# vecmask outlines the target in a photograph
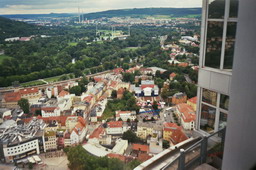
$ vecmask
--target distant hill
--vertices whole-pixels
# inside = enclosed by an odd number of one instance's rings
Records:
[[[4,15],[0,15],[1,16],[8,18],[15,18],[30,19],[45,18],[49,18],[53,17],[51,18],[66,17],[71,17],[75,15],[76,15],[78,14],[60,13],[52,13],[48,14],[18,14]]]
[[[22,22],[12,20],[2,17],[0,17],[0,42],[4,40],[6,38],[20,36],[29,36],[33,34],[37,31],[38,26],[32,25]]]
[[[201,8],[136,8],[132,9],[125,9],[115,10],[111,10],[100,12],[99,12],[84,14],[84,17],[88,19],[95,19],[103,17],[111,18],[112,17],[120,17],[129,16],[133,17],[147,15],[145,16],[164,15],[174,17],[182,17],[192,15],[201,15]]]

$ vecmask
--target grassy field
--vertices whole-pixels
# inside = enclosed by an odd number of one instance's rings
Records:
[[[79,43],[74,42],[70,42],[69,44],[68,42],[69,46],[75,46]]]
[[[4,59],[11,58],[10,56],[4,55],[0,55],[0,65]]]
[[[47,83],[37,80],[35,81],[28,82],[19,84],[24,87],[33,86],[45,84]]]
[[[123,49],[123,51],[127,51],[131,50],[134,51],[138,49],[139,48],[141,47],[127,47]]]
[[[59,81],[59,80],[62,75],[59,76],[57,76],[43,79],[49,83]]]

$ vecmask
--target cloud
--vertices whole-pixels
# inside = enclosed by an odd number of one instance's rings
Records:
[[[75,13],[78,11],[78,7],[85,13],[102,11],[112,9],[135,8],[158,7],[201,7],[202,3],[201,0],[0,0],[0,14],[20,14],[49,13],[53,12],[58,13]]]

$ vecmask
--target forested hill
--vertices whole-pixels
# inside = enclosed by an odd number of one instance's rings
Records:
[[[38,26],[33,25],[22,22],[12,20],[2,17],[0,17],[0,42],[4,40],[5,38],[14,37],[19,36],[17,37],[25,36],[29,36],[36,33]]]
[[[135,16],[140,16],[147,15],[145,16],[161,15],[165,15],[175,17],[181,17],[191,15],[201,15],[201,8],[135,8],[133,9],[125,9],[115,10],[111,10],[100,12],[85,14],[84,16],[88,19],[94,19],[104,17],[110,18],[112,17]]]

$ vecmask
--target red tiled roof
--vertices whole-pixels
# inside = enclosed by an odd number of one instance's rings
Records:
[[[124,88],[119,88],[117,92],[117,94],[123,94],[124,90],[125,92]]]
[[[176,72],[175,74],[174,72],[170,74],[170,77],[174,78],[176,76]]]
[[[37,88],[25,88],[27,89],[23,89],[19,90],[20,94],[23,95],[34,93],[38,93],[39,91],[39,89]]]
[[[142,162],[144,162],[151,158],[153,156],[151,156],[146,153],[140,153],[139,152],[138,157],[137,159]]]
[[[120,114],[132,113],[130,112],[132,111],[116,111],[116,117],[120,117]]]
[[[87,96],[82,100],[87,102],[90,103],[93,98],[93,96],[91,95]]]
[[[109,128],[117,128],[122,127],[123,123],[122,121],[111,121],[113,122],[108,122],[107,124]]]
[[[54,112],[54,110],[58,107],[43,107],[40,109],[46,112]]]
[[[142,91],[143,89],[148,87],[153,88],[154,88],[155,85],[153,84],[145,84],[141,85],[141,87]]]
[[[196,104],[197,102],[197,96],[194,97],[187,100],[190,102]]]
[[[118,82],[116,81],[111,81],[110,87],[114,87],[113,88],[117,86]]]
[[[138,151],[148,152],[149,150],[149,146],[148,145],[136,144],[132,144],[132,149]]]
[[[73,129],[73,131],[75,131],[78,135],[79,133],[78,134],[79,129],[81,132],[82,130],[85,126],[81,123],[79,121]]]
[[[184,134],[185,133],[181,130],[183,129],[175,123],[169,123],[165,122],[164,125],[164,126],[163,130],[166,131],[171,131],[172,133],[170,137],[170,139],[173,144],[177,144],[189,138]]]
[[[116,158],[124,162],[126,161],[126,157],[122,155],[118,154],[110,153],[106,156],[108,156],[108,158]]]
[[[103,78],[101,77],[97,77],[95,76],[94,78],[95,82],[99,82],[103,80]]]
[[[124,72],[123,68],[115,68],[117,69],[113,69],[113,71],[115,74],[119,74],[123,72]]]
[[[196,117],[195,112],[194,112],[192,107],[189,105],[185,103],[181,103],[176,106],[176,107],[182,115],[183,116],[181,116],[184,122],[188,122],[195,121]]]
[[[101,127],[99,127],[93,131],[93,132],[89,137],[90,139],[95,138],[99,138],[101,134],[105,133],[104,132],[104,128],[100,126]]]
[[[63,97],[70,94],[68,93],[70,92],[68,92],[64,90],[63,90],[59,93],[59,97]]]
[[[19,92],[8,92],[10,93],[6,93],[4,96],[5,103],[6,102],[18,102],[21,98],[21,96]]]

